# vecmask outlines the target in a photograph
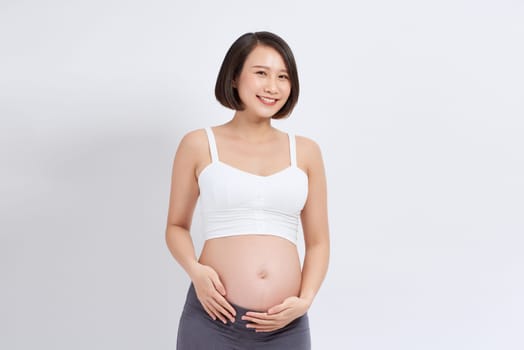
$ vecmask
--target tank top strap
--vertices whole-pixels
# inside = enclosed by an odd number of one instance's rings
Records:
[[[210,152],[211,154],[211,158],[212,162],[214,162],[219,161],[216,143],[213,132],[212,133],[211,127],[206,127],[205,129],[207,134]]]
[[[290,152],[291,166],[295,167],[297,166],[296,147],[295,137],[294,133],[288,133],[289,140]]]

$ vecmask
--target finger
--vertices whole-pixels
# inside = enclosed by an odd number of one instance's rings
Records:
[[[205,304],[201,303],[204,309],[209,316],[214,320],[216,320],[216,316],[214,314]]]
[[[245,327],[255,330],[257,332],[267,332],[276,330],[282,327],[281,325],[271,325],[263,326],[252,324],[247,324],[249,325]]]
[[[287,321],[278,321],[276,322],[270,323],[262,325],[258,324],[251,323],[249,328],[252,328],[259,331],[271,331],[280,329],[284,327],[290,323]]]
[[[278,314],[278,313],[290,308],[292,304],[291,300],[290,299],[286,299],[281,303],[272,307],[268,310],[267,311],[268,314]]]
[[[275,314],[283,311],[289,308],[290,307],[289,302],[286,302],[286,301],[282,303],[274,306],[270,308],[267,312],[267,314]]]
[[[216,290],[223,296],[227,295],[226,294],[226,291],[217,274],[213,274],[212,279],[212,281]]]
[[[269,315],[266,313],[248,311],[248,312],[245,313],[245,316],[249,317],[253,317],[259,319],[270,319],[274,318],[273,316]]]
[[[242,319],[249,322],[252,322],[257,325],[268,325],[275,324],[276,321],[275,320],[259,319],[251,317],[243,316]]]
[[[236,311],[232,305],[222,296],[218,294],[215,299],[216,300],[220,303],[219,304],[227,310],[228,310],[231,315],[236,316]]]
[[[276,323],[267,324],[263,325],[253,323],[249,323],[246,327],[247,328],[260,329],[258,330],[265,329],[272,329],[279,328],[280,324]]]
[[[221,321],[225,324],[227,323],[226,318],[215,308],[211,308],[211,309],[216,317],[215,319],[216,321],[216,318],[220,319],[220,321]]]
[[[214,300],[212,299],[207,299],[205,303],[202,303],[202,304],[208,313],[211,313],[211,317],[215,320],[218,318],[219,319],[223,322],[225,322],[226,321],[223,315],[216,309],[215,305],[213,305]]]
[[[224,310],[230,318],[232,322],[234,322],[236,314],[236,310],[226,301],[224,299],[224,302],[219,304]]]
[[[216,310],[226,317],[232,322],[235,320],[233,315],[218,302],[216,300],[212,300],[213,305]]]

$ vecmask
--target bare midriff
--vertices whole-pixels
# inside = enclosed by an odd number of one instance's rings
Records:
[[[281,303],[286,298],[290,296],[298,296],[301,282],[301,272],[300,261],[296,245],[286,239],[272,235],[238,235],[206,240],[199,261],[199,262],[215,269],[226,289],[226,299],[232,303],[254,311],[266,311],[271,307]]]

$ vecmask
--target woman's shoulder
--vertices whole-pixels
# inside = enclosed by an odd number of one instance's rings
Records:
[[[317,168],[322,162],[322,154],[320,146],[317,141],[310,137],[298,134],[295,133],[297,158],[297,162],[302,165],[308,172],[312,169]]]
[[[192,129],[185,132],[180,140],[178,148],[179,148],[178,152],[182,152],[197,158],[202,154],[206,153],[208,148],[208,142],[206,133],[205,128],[199,128],[197,129]]]
[[[317,141],[310,137],[294,133],[295,137],[298,150],[299,148],[302,152],[307,153],[316,152],[320,152],[320,146]]]
[[[207,143],[207,137],[206,133],[205,128],[199,128],[197,129],[193,129],[186,131],[181,140],[180,143],[190,147],[198,147],[202,145],[203,143]]]

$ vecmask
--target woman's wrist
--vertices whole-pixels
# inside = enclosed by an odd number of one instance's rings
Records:
[[[307,304],[307,308],[309,309],[313,302],[314,296],[305,294],[302,294],[298,297],[301,299]]]
[[[186,271],[191,280],[193,281],[197,271],[201,264],[196,260],[194,260],[187,265]]]

